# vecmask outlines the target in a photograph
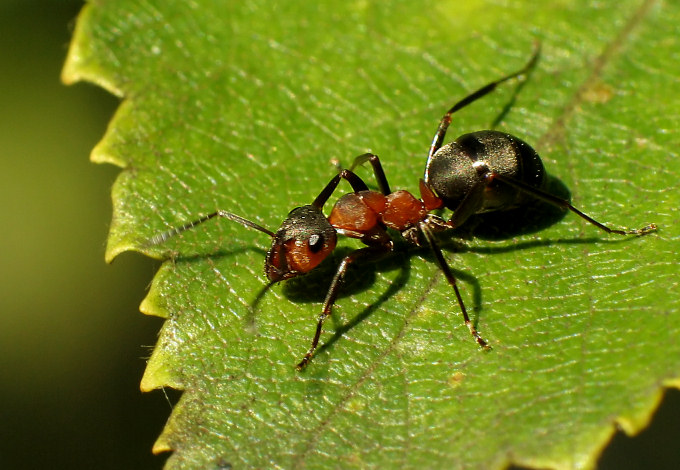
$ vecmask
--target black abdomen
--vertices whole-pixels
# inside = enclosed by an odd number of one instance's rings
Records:
[[[493,181],[487,187],[486,180],[480,170],[484,165],[472,166],[477,162],[483,162],[491,172],[520,181],[533,187],[542,188],[545,178],[545,170],[539,157],[533,148],[518,138],[498,131],[487,130],[466,134],[440,148],[428,162],[425,172],[425,180],[438,196],[442,198],[447,208],[456,211],[467,196],[475,201],[466,201],[465,210],[469,214],[509,209],[521,205],[524,201],[523,194],[516,189],[498,181]]]

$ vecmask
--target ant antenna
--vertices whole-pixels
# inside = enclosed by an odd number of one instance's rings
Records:
[[[228,219],[238,223],[248,228],[252,228],[262,232],[274,238],[275,234],[269,230],[249,220],[229,212],[222,210],[218,210],[199,219],[185,224],[179,227],[174,228],[153,237],[149,240],[148,245],[152,246],[161,244],[165,242],[169,239],[185,231],[193,228],[215,217],[220,217]]]

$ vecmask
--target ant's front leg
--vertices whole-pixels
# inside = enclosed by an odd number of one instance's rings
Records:
[[[344,179],[349,182],[355,192],[363,191],[367,191],[368,187],[361,178],[350,170],[343,169],[338,174],[333,177],[313,202],[311,205],[319,209],[322,209],[324,205],[333,193],[341,180]]]
[[[332,308],[337,298],[342,283],[349,265],[359,260],[376,260],[393,251],[393,244],[391,240],[384,244],[371,246],[353,251],[342,260],[331,283],[325,299],[322,311],[319,317],[315,333],[309,350],[300,362],[296,366],[298,370],[303,370],[311,360],[318,345],[320,336],[325,319],[331,314]]]

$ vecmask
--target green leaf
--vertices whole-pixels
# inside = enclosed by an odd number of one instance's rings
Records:
[[[125,98],[107,133],[92,157],[124,168],[113,189],[114,212],[106,258],[130,249],[168,260],[162,266],[141,309],[167,318],[141,386],[144,390],[166,386],[185,390],[154,450],[174,450],[168,468],[328,468],[501,468],[510,462],[539,467],[580,468],[592,466],[617,425],[632,434],[644,427],[666,386],[677,386],[680,357],[677,274],[678,138],[680,95],[676,2],[624,0],[615,4],[586,2],[387,2],[194,2],[122,1],[89,3],[79,19],[64,73],[64,81],[89,80]],[[460,280],[464,299],[493,351],[482,353],[464,327],[453,293],[427,252],[417,249],[353,271],[321,336],[322,347],[305,372],[293,368],[307,350],[337,256],[308,276],[275,287],[263,295],[253,317],[249,309],[266,283],[261,268],[269,237],[226,220],[212,221],[154,248],[144,244],[155,235],[220,207],[275,230],[291,208],[310,202],[334,173],[333,158],[348,166],[354,156],[369,150],[381,156],[391,186],[416,192],[429,143],[443,111],[467,93],[524,65],[537,38],[544,50],[536,68],[521,88],[511,82],[455,116],[448,137],[489,127],[503,114],[499,127],[533,144],[576,206],[607,224],[637,227],[654,221],[660,231],[645,237],[610,237],[572,214],[546,221],[540,213],[528,227],[506,219],[514,231],[475,230],[477,237],[445,241],[445,253]],[[359,245],[343,240],[340,253]],[[373,182],[368,168],[360,175]]]

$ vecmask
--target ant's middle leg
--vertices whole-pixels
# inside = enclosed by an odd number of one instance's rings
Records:
[[[455,277],[446,261],[440,248],[437,243],[434,235],[427,221],[419,223],[418,227],[420,231],[424,236],[428,243],[438,265],[444,274],[448,282],[453,288],[466,325],[478,344],[485,350],[491,349],[487,342],[481,336],[470,319],[458,288]]]
[[[390,188],[379,158],[377,155],[370,153],[366,153],[356,157],[349,170],[353,170],[358,166],[362,165],[368,161],[371,165],[381,193],[385,195],[391,194]]]

